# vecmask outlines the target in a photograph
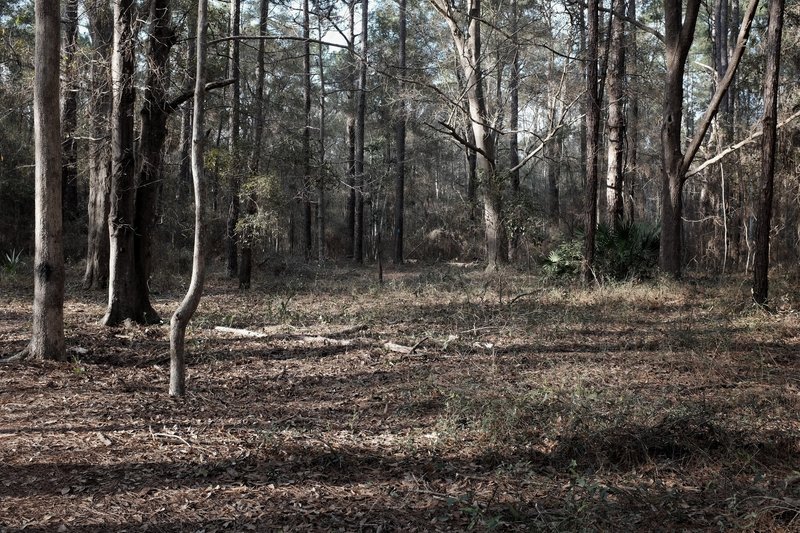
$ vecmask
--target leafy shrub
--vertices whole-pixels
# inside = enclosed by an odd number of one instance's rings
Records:
[[[543,266],[543,270],[548,276],[557,278],[564,277],[573,277],[578,275],[580,271],[583,254],[583,240],[582,236],[577,236],[560,244],[544,259]]]
[[[595,264],[597,272],[605,278],[618,281],[634,279],[638,280],[651,278],[657,267],[659,251],[659,227],[653,224],[635,223],[626,221],[612,226],[602,224],[598,227],[596,241],[596,259]]]
[[[629,222],[625,222],[612,226],[603,223],[598,226],[596,236],[595,275],[600,279],[619,281],[648,279],[652,277],[657,267],[659,248],[659,229],[657,225]],[[543,261],[543,268],[546,274],[553,277],[574,277],[580,273],[585,236],[583,231],[579,231],[574,237],[558,245]]]

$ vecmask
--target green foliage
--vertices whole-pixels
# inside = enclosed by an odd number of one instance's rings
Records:
[[[4,259],[2,267],[4,272],[9,275],[15,275],[23,267],[24,263],[22,259],[22,250],[13,249],[4,255]]]
[[[628,222],[627,221],[613,226],[602,224],[597,228],[596,245],[597,251],[595,265],[598,272],[605,278],[620,281],[633,279],[639,280],[652,278],[658,263],[659,245],[659,229],[657,225]]]
[[[659,227],[651,224],[626,222],[610,226],[602,223],[598,226],[596,236],[595,273],[598,279],[619,281],[648,279],[652,277],[657,267],[659,248]],[[575,237],[558,245],[543,261],[543,268],[546,274],[552,277],[572,277],[578,275],[580,271],[585,237],[583,231],[579,231]]]
[[[579,237],[573,238],[560,244],[553,250],[549,254],[543,261],[543,270],[548,276],[557,278],[577,276],[579,274],[583,255],[583,239]]]

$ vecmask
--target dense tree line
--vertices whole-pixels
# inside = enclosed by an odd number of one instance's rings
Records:
[[[678,278],[688,268],[717,272],[755,270],[755,300],[766,303],[769,262],[797,260],[800,220],[793,148],[797,135],[794,86],[797,30],[790,24],[784,30],[782,1],[718,0],[706,11],[699,0],[653,2],[518,0],[511,2],[418,0],[269,2],[265,0],[209,1],[207,13],[185,0],[71,0],[60,2],[0,0],[2,33],[0,160],[0,250],[37,250],[35,268],[40,269],[39,244],[33,241],[34,220],[52,229],[49,253],[85,263],[84,287],[110,291],[105,324],[160,322],[148,294],[160,270],[189,270],[191,237],[201,224],[209,234],[207,256],[219,260],[244,290],[250,286],[253,267],[286,257],[298,261],[380,261],[387,241],[393,260],[455,258],[484,261],[489,271],[511,261],[537,268],[537,260],[562,242],[580,240],[583,278],[597,279],[598,220],[611,228],[649,223],[659,225],[659,269]],[[59,8],[60,33],[60,68],[48,67],[36,40],[55,8]],[[53,180],[51,158],[60,157],[60,194],[44,198],[38,190],[43,171]],[[51,139],[40,139],[42,112],[52,119],[56,100],[60,141],[55,157]],[[63,237],[49,213],[34,215],[33,206],[53,203],[64,220]],[[199,171],[205,176],[195,203],[188,192]],[[40,75],[62,79],[55,97]],[[208,211],[195,218],[202,199]]]

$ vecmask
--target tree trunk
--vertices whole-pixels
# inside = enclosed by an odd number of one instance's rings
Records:
[[[312,233],[312,212],[310,199],[312,158],[311,145],[311,69],[310,34],[309,0],[303,0],[303,82],[304,104],[303,151],[303,190],[302,194],[303,202],[303,252],[304,260],[308,262],[311,258],[313,244]]]
[[[624,85],[625,67],[625,36],[624,32],[625,0],[613,0],[614,5],[611,26],[611,41],[609,49],[608,90],[608,117],[607,122],[608,140],[606,190],[606,209],[607,223],[612,226],[621,223],[623,216],[623,177],[625,132],[624,115],[624,109],[625,89]]]
[[[404,259],[405,191],[406,127],[407,114],[405,97],[404,95],[405,85],[402,80],[399,85],[400,99],[398,106],[398,115],[396,127],[396,147],[397,166],[395,180],[394,238],[394,263],[398,265],[402,264]],[[406,0],[399,0],[399,27],[398,31],[399,49],[399,66],[401,78],[406,76],[406,43],[407,23]]]
[[[356,114],[355,143],[355,166],[354,170],[355,178],[355,213],[353,259],[357,263],[364,263],[364,237],[365,233],[364,220],[365,156],[365,139],[366,95],[368,40],[368,0],[362,0],[361,6],[362,24],[361,55],[359,62],[359,75]]]
[[[113,37],[113,19],[109,4],[101,0],[95,0],[86,6],[91,42],[91,64],[89,104],[87,109],[91,139],[88,152],[89,174],[88,227],[86,268],[82,285],[86,289],[107,289],[109,262],[109,194],[111,174],[111,155],[109,133],[109,120],[111,115],[112,97],[110,65]]]
[[[205,211],[205,182],[203,158],[204,154],[204,107],[206,72],[205,66],[207,33],[207,0],[198,0],[197,31],[196,47],[197,53],[194,100],[192,163],[195,205],[195,231],[192,274],[189,288],[183,300],[171,318],[170,331],[170,378],[169,395],[181,397],[185,395],[185,335],[187,326],[201,299],[205,275],[206,246]]]
[[[587,88],[586,107],[586,152],[585,213],[585,238],[582,268],[582,275],[585,282],[590,282],[593,277],[597,212],[598,160],[600,109],[598,81],[598,55],[599,29],[598,0],[589,0],[587,12],[587,48],[586,83]]]
[[[319,102],[320,107],[319,126],[319,160],[317,182],[317,228],[318,238],[317,242],[318,246],[317,253],[318,260],[321,264],[325,259],[326,247],[325,233],[326,235],[326,198],[325,194],[326,180],[326,90],[323,51],[322,45],[318,46],[318,63],[320,86],[320,91]],[[321,11],[318,15],[318,27],[320,38],[323,34],[322,21],[323,19]]]
[[[509,167],[511,168],[510,179],[511,198],[518,198],[520,190],[520,170],[518,166],[520,161],[518,143],[519,115],[519,95],[520,65],[519,61],[520,49],[518,39],[518,20],[519,16],[517,0],[512,0],[512,43],[513,47],[510,78],[509,83],[510,102],[509,119]],[[519,242],[519,236],[516,232],[509,241],[509,260],[514,260],[516,255]]]
[[[349,75],[350,79],[350,89],[347,94],[346,129],[346,137],[348,158],[347,175],[348,196],[347,205],[347,256],[354,259],[355,241],[355,212],[356,206],[355,169],[355,158],[356,120],[355,107],[353,103],[354,95],[357,89],[356,84],[355,50],[354,46],[355,38],[355,0],[350,0],[348,4],[349,22],[348,56],[351,67]]]
[[[62,172],[59,105],[60,80],[59,63],[60,59],[59,48],[60,20],[59,3],[45,0],[35,0],[35,11],[34,140],[35,144],[35,239],[33,324],[31,341],[28,348],[31,356],[37,359],[66,360],[63,317],[64,285],[65,278],[62,239],[62,214],[61,210]]]
[[[459,58],[463,72],[469,111],[469,117],[476,148],[478,177],[483,187],[484,219],[487,271],[496,271],[508,258],[505,232],[503,224],[503,184],[496,171],[496,155],[495,136],[490,127],[484,91],[484,79],[481,61],[481,9],[480,0],[468,0],[466,14],[457,12],[450,4],[443,0],[430,0],[433,6],[445,19],[449,27]],[[459,24],[465,14],[468,24],[467,31],[462,30]]]
[[[135,175],[134,132],[134,35],[133,28],[135,0],[119,0],[114,3],[114,45],[112,57],[112,84],[113,96],[112,119],[112,176],[110,200],[109,228],[110,232],[109,300],[103,323],[108,326],[116,325],[127,319],[136,317],[138,299],[134,257]]]
[[[769,0],[769,18],[766,51],[767,59],[763,88],[764,110],[762,121],[762,130],[761,159],[762,171],[755,247],[753,297],[757,304],[763,305],[767,302],[768,293],[769,246],[772,212],[775,165],[777,108],[781,45],[784,11],[784,0]]]
[[[240,45],[238,38],[241,24],[240,7],[241,0],[230,0],[230,36],[235,38],[229,41],[229,51],[230,57],[228,77],[235,80],[232,86],[231,111],[229,117],[229,156],[230,160],[229,169],[230,184],[229,191],[229,207],[226,228],[226,248],[227,252],[226,269],[228,277],[236,277],[238,273],[238,242],[237,229],[240,207],[239,199],[240,183],[240,177],[238,169],[238,150],[240,131]]]
[[[265,50],[266,40],[260,39],[258,43],[255,103],[256,101],[254,143],[250,167],[251,175],[258,176],[261,171],[261,156],[264,126],[265,59]],[[241,250],[241,260],[239,264],[239,289],[249,289],[251,284],[252,270],[252,236],[249,232],[242,235]],[[268,0],[259,0],[259,36],[263,37],[267,36],[267,25],[269,4]],[[246,212],[249,218],[255,216],[257,212],[256,196],[254,192],[250,192],[246,201]]]
[[[61,113],[62,159],[62,215],[65,220],[73,220],[77,218],[78,212],[77,171],[77,143],[76,139],[79,81],[77,65],[78,37],[78,0],[66,0],[65,5],[64,23],[65,29],[63,43],[63,76]]]
[[[139,145],[139,164],[135,206],[135,228],[134,247],[137,299],[137,316],[133,318],[141,323],[152,324],[159,323],[161,319],[150,303],[149,295],[153,234],[155,230],[159,188],[163,180],[163,152],[167,134],[167,119],[169,115],[167,108],[167,93],[169,74],[168,61],[171,48],[175,41],[175,34],[171,25],[170,0],[151,0],[149,16],[150,26],[147,55],[148,70],[145,85],[142,112],[141,139]]]
[[[638,91],[630,89],[628,93],[629,109],[629,116],[627,122],[627,149],[624,179],[624,185],[627,190],[627,197],[623,203],[625,212],[625,216],[628,221],[632,221],[636,218],[635,193],[635,185],[638,175],[639,102]],[[633,87],[633,83],[636,79],[638,71],[638,43],[635,29],[631,29],[626,39],[628,52],[626,62],[626,69],[628,73],[628,87]],[[636,0],[628,0],[628,19],[636,22]]]
[[[693,40],[701,0],[689,0],[682,20],[681,0],[664,0],[665,24],[665,53],[666,71],[661,135],[662,145],[662,229],[660,242],[659,265],[663,272],[677,278],[681,276],[682,252],[682,192],[687,172],[724,97],[743,54],[759,0],[751,0],[737,39],[736,45],[724,77],[719,82],[705,112],[684,153],[682,149],[681,135],[684,73],[689,51]]]

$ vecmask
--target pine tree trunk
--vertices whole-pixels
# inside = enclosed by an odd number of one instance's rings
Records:
[[[258,43],[255,102],[256,101],[254,142],[250,168],[251,175],[258,176],[261,171],[261,156],[264,127],[265,54],[266,41],[261,38]],[[239,264],[239,289],[249,289],[251,284],[252,270],[252,236],[249,232],[242,235],[241,248],[241,260]],[[267,36],[267,27],[269,4],[268,0],[259,0],[259,36],[263,37]],[[246,212],[249,218],[255,216],[257,212],[256,195],[253,191],[247,195],[246,206]]]
[[[754,273],[753,296],[755,302],[761,305],[767,304],[768,291],[769,249],[772,212],[775,167],[777,108],[781,45],[784,11],[784,0],[769,0],[769,18],[766,49],[767,57],[763,89],[764,111],[762,122],[762,135],[761,156],[762,171],[756,235],[756,246],[754,258]]]
[[[364,263],[364,241],[365,233],[364,200],[365,178],[365,140],[366,98],[367,66],[368,40],[368,0],[362,0],[361,6],[362,12],[361,56],[359,60],[359,74],[356,113],[355,144],[355,182],[354,187],[356,195],[355,200],[355,212],[353,258],[356,263]]]
[[[586,76],[587,91],[586,102],[586,154],[585,211],[585,238],[582,268],[582,275],[585,282],[590,282],[593,278],[597,209],[598,161],[600,109],[598,79],[598,54],[599,32],[598,0],[589,0],[587,12],[587,43]]]
[[[623,178],[625,129],[624,120],[624,109],[625,89],[624,85],[625,67],[625,36],[624,32],[625,0],[613,0],[613,8],[611,34],[611,42],[609,50],[608,89],[608,100],[607,137],[608,141],[607,160],[606,193],[606,209],[607,223],[611,226],[621,223],[624,214],[623,205]]]
[[[239,195],[241,178],[238,169],[238,153],[240,130],[240,42],[235,38],[230,41],[229,50],[230,57],[229,68],[229,78],[235,80],[232,86],[231,109],[229,117],[229,156],[230,160],[229,175],[230,179],[229,196],[229,205],[226,228],[226,248],[227,252],[226,269],[228,277],[236,277],[238,273],[238,243],[237,228],[240,208]],[[241,0],[230,0],[230,37],[238,37],[240,33],[241,20],[240,9]]]
[[[303,255],[305,262],[311,259],[313,243],[312,230],[313,225],[311,203],[310,199],[312,158],[311,145],[311,56],[309,39],[310,31],[309,0],[303,0],[303,83],[304,105],[303,151],[303,189],[302,193],[303,203]]]
[[[405,199],[406,141],[406,134],[407,106],[404,93],[405,85],[402,80],[399,85],[400,99],[398,106],[398,114],[396,128],[396,147],[397,166],[395,180],[394,236],[394,246],[393,255],[394,263],[398,265],[402,264],[404,260]],[[398,31],[399,49],[399,66],[401,79],[406,76],[406,43],[407,23],[406,0],[399,0],[399,27]]]
[[[326,248],[326,175],[325,167],[326,163],[326,89],[323,48],[320,44],[318,50],[318,63],[320,86],[319,103],[320,107],[319,126],[319,159],[317,181],[317,246],[317,257],[320,264],[325,260]],[[318,13],[318,22],[319,35],[322,35],[322,14]]]
[[[347,255],[350,259],[354,258],[355,242],[355,223],[356,197],[355,166],[356,150],[355,146],[356,132],[356,116],[354,102],[354,96],[357,90],[356,83],[355,50],[354,46],[355,38],[355,0],[348,1],[349,26],[348,56],[350,63],[350,89],[347,94],[346,129],[346,137],[348,158],[347,177]]]
[[[77,143],[76,139],[79,83],[77,64],[78,38],[78,0],[66,0],[65,5],[64,23],[65,27],[63,53],[63,76],[61,113],[62,147],[62,196],[63,202],[62,215],[65,220],[73,220],[77,218],[78,212],[77,169]]]

